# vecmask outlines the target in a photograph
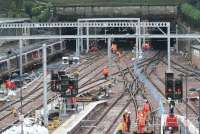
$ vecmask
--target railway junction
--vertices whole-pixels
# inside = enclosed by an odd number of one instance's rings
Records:
[[[171,26],[170,22],[151,22],[143,21],[139,18],[84,18],[76,20],[78,22],[38,23],[6,23],[0,24],[0,29],[41,29],[48,28],[48,30],[58,28],[60,34],[46,35],[6,35],[0,36],[0,40],[18,40],[19,46],[19,51],[12,50],[7,54],[15,54],[1,61],[1,76],[5,82],[5,87],[1,87],[1,103],[0,130],[2,134],[23,133],[40,131],[41,133],[64,134],[73,134],[88,133],[86,134],[136,133],[175,134],[199,134],[199,100],[198,96],[199,84],[199,70],[187,64],[187,61],[177,53],[171,49],[171,39],[191,39],[200,40],[200,34],[172,34],[170,31]],[[47,44],[45,41],[41,46],[26,52],[23,47],[25,40],[50,40],[54,41]],[[161,50],[154,49],[151,39],[165,39],[166,43],[165,49]],[[76,31],[75,34],[63,34],[66,29]],[[151,34],[152,29],[158,29],[161,34]],[[121,44],[122,40],[128,41],[129,46],[125,47]],[[14,75],[19,75],[16,79]]]

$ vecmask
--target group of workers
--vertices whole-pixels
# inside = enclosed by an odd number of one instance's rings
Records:
[[[125,132],[130,132],[131,121],[130,116],[131,112],[126,110],[125,111],[123,115],[122,120],[117,127],[117,134],[123,134]]]
[[[114,55],[115,53],[118,58],[118,61],[122,56],[122,54],[118,51],[117,50],[117,45],[114,41],[112,44],[111,50]],[[109,74],[109,70],[107,66],[105,66],[102,71],[102,75],[103,74],[105,79],[107,79],[107,78]]]
[[[138,132],[142,134],[144,133],[145,125],[146,127],[146,122],[149,118],[150,112],[151,108],[150,110],[150,105],[148,101],[146,99],[145,102],[143,106],[144,107],[139,108],[137,114],[137,120]]]

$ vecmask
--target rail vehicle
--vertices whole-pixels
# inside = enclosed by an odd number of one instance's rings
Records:
[[[136,126],[133,131],[134,134],[153,134],[154,132],[152,123],[153,123],[151,112],[151,108],[149,103],[147,100],[143,105],[143,106],[138,108],[137,113],[136,122]]]
[[[179,128],[177,116],[173,114],[168,114],[166,117],[165,122],[165,126],[163,126],[163,134],[173,134],[180,133],[181,130]]]
[[[41,65],[42,61],[42,47],[39,47],[39,46],[35,48],[30,50],[24,51],[22,56],[23,68],[29,70],[33,68]],[[15,55],[8,57],[4,59],[0,60],[0,77],[4,79],[8,77],[8,74],[19,70],[19,55]],[[62,53],[66,48],[65,44],[60,41],[54,41],[56,40],[49,42],[48,41],[49,45],[47,45],[47,50],[48,60],[49,60],[55,57],[55,56],[60,54],[61,55]]]

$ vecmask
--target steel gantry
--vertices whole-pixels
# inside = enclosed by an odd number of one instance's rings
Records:
[[[86,39],[86,52],[90,51],[89,50],[89,42],[90,28],[90,24],[94,24],[95,25],[99,28],[99,24],[100,26],[100,28],[106,28],[107,26],[111,27],[115,26],[122,27],[127,27],[127,26],[131,28],[136,28],[136,34],[140,34],[139,30],[137,30],[137,24],[138,25],[140,25],[140,18],[88,18],[84,19],[78,19],[77,35],[81,35],[80,36],[84,35],[84,31],[83,31],[85,27],[84,25],[86,24],[86,32],[85,32],[88,37]],[[108,78],[111,82],[112,76],[112,62],[111,47],[111,43],[113,39],[114,38],[108,38],[107,43],[108,41],[107,45],[108,53],[107,51],[108,62],[108,66],[110,73],[109,77]],[[77,55],[79,55],[79,48],[81,48],[81,52],[83,52],[83,38],[79,38],[81,39],[77,39],[76,48],[78,48]],[[137,48],[136,46],[136,54],[138,54],[138,47]],[[95,36],[96,34],[96,27],[91,27],[94,28],[95,28]],[[134,22],[134,24],[132,23],[126,23],[129,22]],[[138,46],[138,41],[136,44],[137,47]],[[136,37],[136,40],[138,40],[138,37]],[[96,37],[95,39],[95,45],[96,43]],[[134,25],[136,25],[136,26],[132,26]],[[103,23],[106,22],[108,23]],[[105,42],[106,44],[106,39]],[[131,26],[129,26],[130,24]],[[106,32],[105,33],[106,35]],[[140,48],[142,47],[139,47]],[[140,50],[141,52],[141,49]]]
[[[87,52],[89,48],[89,39],[107,39],[108,41],[108,57],[110,57],[110,51],[111,43],[112,39],[117,38],[136,38],[136,51],[137,51],[136,55],[138,59],[138,53],[141,52],[141,39],[143,38],[147,39],[148,38],[166,38],[168,42],[168,71],[170,71],[170,39],[173,38],[192,39],[200,39],[200,35],[198,34],[170,34],[170,23],[168,22],[140,22],[140,18],[126,18],[126,22],[124,18],[99,18],[97,19],[79,19],[78,22],[69,22],[47,23],[8,23],[0,24],[0,29],[23,28],[77,28],[77,34],[75,35],[61,35],[61,31],[59,35],[28,35],[20,36],[22,35],[10,36],[0,36],[0,40],[19,40],[20,48],[21,50],[22,48],[22,40],[27,40],[34,39],[32,40],[45,39],[73,39],[77,40],[76,51],[77,56],[79,56],[79,50],[80,48],[78,44],[80,43],[79,40],[82,42],[81,40],[86,39],[87,41]],[[133,34],[90,34],[88,29],[95,28],[100,28],[118,27],[131,28],[135,28],[136,32]],[[158,28],[161,32],[163,34],[153,34],[141,33],[141,28]],[[47,102],[46,104],[47,96],[47,88],[46,84],[47,82],[45,78],[44,80],[44,109],[47,109]],[[167,29],[167,33],[165,33],[159,28],[161,27],[166,27]],[[80,28],[86,28],[86,33],[85,35],[83,31],[79,30]],[[22,63],[22,52],[20,49],[20,63]],[[43,68],[44,72],[46,71],[46,63],[43,63],[44,67]],[[43,49],[44,47],[43,52],[46,53],[45,48],[46,50],[46,46],[44,44]],[[47,118],[47,112],[44,112],[44,117]],[[45,124],[47,124],[48,119],[45,119]],[[46,58],[45,55],[43,61],[46,62]],[[22,74],[22,68],[20,68],[20,74]],[[43,75],[46,76],[46,73]]]
[[[23,27],[30,28],[67,28],[65,27],[72,28],[77,28],[77,32],[76,45],[76,56],[79,56],[80,52],[80,47],[82,51],[83,49],[83,36],[85,40],[86,39],[86,45],[87,43],[86,51],[90,50],[89,49],[89,38],[91,38],[89,31],[92,28],[108,28],[112,27],[131,28],[135,28],[135,37],[130,37],[132,38],[136,38],[136,57],[137,59],[142,52],[141,47],[141,35],[140,37],[141,32],[141,28],[159,28],[160,31],[160,27],[167,27],[167,29],[170,29],[170,23],[168,22],[142,22],[141,23],[140,18],[90,18],[88,19],[78,19],[78,21],[76,22],[68,22],[48,23],[13,23],[5,24],[5,23],[0,25],[0,29],[5,28],[25,28]],[[84,35],[83,28],[86,28],[86,33],[85,31],[87,37],[85,38],[83,35]],[[80,39],[78,36],[81,35]],[[170,68],[167,69],[170,70]],[[80,46],[81,43],[81,48]]]
[[[89,38],[90,31],[89,33],[89,31],[91,26],[89,25],[92,23],[94,23],[97,27],[98,28],[99,28],[99,24],[100,24],[100,28],[113,27],[127,27],[127,26],[131,28],[136,27],[132,25],[138,25],[140,22],[140,18],[88,18],[86,19],[78,19],[78,23],[79,25],[77,29],[78,29],[78,32],[80,28],[81,32],[77,35],[83,35],[83,31],[82,31],[85,26],[84,27],[85,23],[87,25],[86,28],[86,36],[87,34]],[[88,37],[86,40],[86,52],[90,51],[89,50],[89,39]],[[81,45],[81,48],[83,48],[83,41],[80,41],[81,44],[79,44],[79,41],[77,45]],[[125,23],[128,22],[137,22],[137,24],[135,23],[136,24],[130,23]],[[108,23],[103,23],[106,22]],[[80,25],[81,24],[83,25]],[[105,33],[106,35],[106,32]]]

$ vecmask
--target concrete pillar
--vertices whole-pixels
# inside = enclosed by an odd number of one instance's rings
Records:
[[[8,58],[7,63],[7,68],[9,72],[10,73],[11,66],[10,65],[10,58]],[[10,74],[9,74],[9,75],[10,75]]]
[[[30,34],[30,28],[24,27],[22,30],[22,35],[27,36],[31,35]],[[23,44],[26,46],[29,45],[29,40],[23,40]]]
[[[20,76],[22,76],[23,72],[23,61],[22,56],[23,52],[22,54],[23,50],[23,40],[21,38],[19,41],[19,48],[20,60],[19,64],[20,70]]]
[[[83,51],[83,38],[81,38],[80,41],[80,46],[81,48],[80,47],[82,53]],[[80,30],[80,34],[82,37],[83,33],[83,27],[81,27]]]
[[[86,30],[87,39],[86,40],[86,53],[90,52],[89,51],[89,36],[88,38],[89,34],[89,27],[87,27]]]
[[[43,112],[44,122],[45,126],[48,126],[48,107],[47,102],[48,98],[47,93],[47,55],[46,44],[43,44],[43,89],[44,87],[43,94],[44,98],[43,99],[43,108],[44,112],[43,110],[44,114]]]
[[[61,26],[59,29],[60,41],[60,48],[61,52],[63,50],[62,37],[61,39],[62,31]]]
[[[28,62],[27,55],[27,53],[23,56],[25,56],[25,64],[29,63]],[[39,56],[39,53],[38,54]]]
[[[142,46],[141,41],[141,37],[139,37],[139,44],[138,43],[139,47],[139,57],[143,56],[142,55],[142,49],[141,44]],[[139,20],[138,24],[139,22],[138,32],[139,36],[141,35],[141,31],[140,20]]]
[[[112,62],[111,48],[111,38],[108,38],[108,45],[107,50],[108,48],[107,52],[108,50],[108,64],[109,72],[110,76],[109,74],[109,80],[111,80],[112,76],[111,76]]]
[[[138,40],[139,42],[138,38],[139,40],[138,35],[138,26],[136,26],[136,35],[137,35],[136,39],[136,43],[135,48],[136,46],[136,53],[135,51],[136,55],[136,59],[138,59],[138,53],[139,55],[138,48]]]
[[[171,67],[170,69],[171,64],[170,66],[170,59],[171,61],[170,57],[171,53],[170,52],[170,37],[169,37],[167,39],[167,46],[168,56],[167,54],[168,58],[168,70],[167,68],[168,72],[171,72]],[[169,36],[170,35],[170,23],[167,28],[167,35]]]
[[[51,54],[55,53],[54,52],[54,48],[52,44],[51,46]]]
[[[188,56],[191,58],[191,39],[188,39],[188,46],[187,44],[188,48],[186,49],[188,52]],[[190,35],[191,30],[190,26],[189,28],[188,26],[188,32]],[[192,59],[190,59],[190,60],[191,60]]]
[[[77,38],[76,41],[76,57],[79,57],[80,53],[80,41],[79,40],[81,39]],[[78,21],[77,34],[77,35],[81,35],[80,34],[79,28],[80,30],[79,26],[79,22]]]
[[[176,38],[176,42],[175,46],[176,52],[177,54],[179,52],[178,47],[179,49],[178,44],[178,38]],[[176,34],[178,34],[178,25],[176,23]]]
[[[146,34],[146,27],[143,27],[143,34]],[[142,46],[144,45],[146,41],[145,37],[143,37],[143,41]]]

